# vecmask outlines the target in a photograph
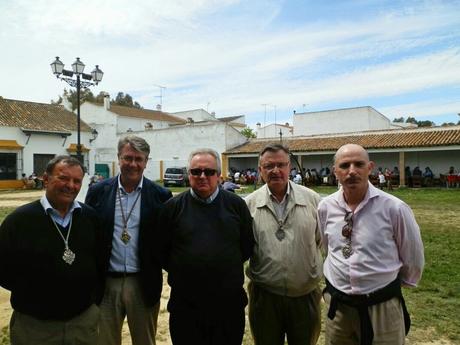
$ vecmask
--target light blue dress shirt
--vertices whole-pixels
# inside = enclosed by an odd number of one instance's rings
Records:
[[[109,262],[109,271],[120,272],[134,273],[139,271],[138,244],[140,220],[141,208],[141,198],[140,194],[142,189],[143,181],[143,177],[136,188],[131,193],[127,193],[123,187],[119,175],[118,178],[118,187],[121,199],[116,194],[114,221],[114,230],[112,240],[112,247],[111,256]],[[132,208],[132,212],[127,222],[127,230],[131,238],[126,244],[121,240],[124,224],[121,209],[122,206],[126,220]],[[138,199],[135,205],[134,204],[137,198]]]
[[[52,207],[45,195],[44,194],[40,200],[40,202],[45,211],[45,213],[49,214],[56,223],[64,228],[69,224],[72,217],[73,211],[78,208],[81,208],[81,206],[75,199],[69,208],[69,210],[63,218],[58,211]]]

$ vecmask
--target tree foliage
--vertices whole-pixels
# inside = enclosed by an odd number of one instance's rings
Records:
[[[246,127],[241,131],[241,135],[242,134],[249,139],[254,138],[258,137],[257,136],[252,129],[253,128],[247,127]]]
[[[86,101],[100,104],[104,104],[104,99],[106,92],[102,91],[95,97],[89,88],[82,88],[80,91],[80,104],[82,104]],[[133,101],[132,97],[128,94],[124,94],[123,92],[118,92],[116,98],[111,100],[111,104],[113,104],[142,109],[142,106],[137,102]],[[62,104],[64,97],[71,103],[72,107],[72,111],[77,108],[77,89],[69,89],[71,90],[64,89],[63,96],[59,96],[58,100],[51,100],[51,104],[57,105]]]
[[[118,92],[117,96],[116,96],[115,100],[112,100],[111,103],[114,104],[123,106],[132,107],[140,109],[142,109],[141,105],[137,102],[133,101],[133,99],[129,94],[125,94],[122,92]]]
[[[393,121],[395,123],[409,123],[417,125],[419,127],[428,127],[435,126],[435,123],[429,120],[425,120],[421,121],[418,120],[414,117],[408,116],[405,120],[404,117],[394,118]]]

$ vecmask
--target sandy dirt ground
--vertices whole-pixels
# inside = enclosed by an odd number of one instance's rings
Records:
[[[157,345],[171,345],[168,324],[169,315],[166,308],[170,290],[168,285],[164,283],[158,320],[157,341]],[[38,199],[43,195],[43,191],[20,191],[22,192],[0,193],[0,207],[16,207],[21,205]],[[8,325],[12,310],[10,305],[9,298],[10,296],[9,291],[0,288],[0,329]],[[429,341],[406,342],[407,345],[455,345],[447,340],[431,340]],[[132,345],[126,320],[125,321],[123,331],[123,345]],[[431,331],[427,330],[426,340],[431,339],[430,335]],[[247,330],[245,338],[249,337]],[[323,343],[320,337],[319,345]],[[166,283],[166,274],[163,279]],[[248,322],[246,322],[246,328],[248,328]]]

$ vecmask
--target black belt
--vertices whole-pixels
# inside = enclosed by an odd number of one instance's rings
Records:
[[[360,318],[361,338],[360,345],[371,345],[373,340],[374,333],[368,311],[368,307],[374,305],[387,301],[395,297],[399,298],[402,305],[406,335],[408,334],[411,322],[402,293],[400,280],[398,278],[383,288],[372,293],[364,295],[350,295],[346,294],[332,286],[326,278],[326,288],[323,290],[327,292],[331,295],[331,300],[328,313],[328,318],[332,320],[335,318],[337,308],[339,302],[357,309]]]
[[[108,271],[107,274],[108,277],[115,278],[119,278],[130,277],[135,276],[139,274],[139,272],[120,272]]]

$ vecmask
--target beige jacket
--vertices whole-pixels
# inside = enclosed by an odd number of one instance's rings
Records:
[[[286,209],[285,217],[282,221],[286,235],[282,242],[278,240],[275,234],[279,227],[275,210],[272,203],[267,185],[250,194],[245,200],[253,218],[253,227],[256,244],[246,273],[253,282],[273,293],[285,296],[295,297],[307,294],[317,287],[322,275],[321,239],[316,216],[317,208],[320,198],[317,193],[305,187],[290,182],[290,192]]]

